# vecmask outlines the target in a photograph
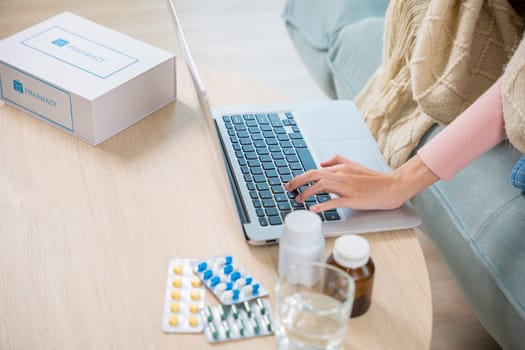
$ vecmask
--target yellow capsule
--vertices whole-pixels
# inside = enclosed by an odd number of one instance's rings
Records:
[[[178,317],[175,315],[171,315],[168,320],[170,326],[174,327],[178,325]]]
[[[175,303],[171,303],[170,308],[171,312],[174,313],[178,313],[180,310],[180,304],[177,302],[173,302]]]
[[[188,319],[188,322],[190,326],[194,327],[198,326],[198,319],[196,315],[190,315]]]
[[[197,313],[199,309],[199,307],[197,303],[190,303],[189,307],[189,311],[192,313]]]
[[[174,266],[173,271],[175,274],[180,275],[182,274],[183,270],[183,266],[180,264],[178,264]]]
[[[192,287],[193,287],[197,288],[201,286],[201,280],[197,277],[193,277],[191,281],[191,283]]]
[[[175,287],[179,287],[177,288],[181,287],[182,283],[182,279],[180,278],[175,278],[174,280],[173,278],[172,285]]]
[[[200,298],[200,292],[198,291],[192,291],[190,294],[191,299],[194,300],[199,300]]]
[[[172,291],[171,296],[173,300],[179,300],[181,296],[181,293],[179,289],[176,289]]]

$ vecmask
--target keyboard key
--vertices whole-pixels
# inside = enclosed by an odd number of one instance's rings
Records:
[[[236,136],[236,134],[235,130],[231,129],[228,129],[227,131],[229,136],[231,137]]]
[[[281,176],[281,178],[283,183],[287,183],[292,180],[293,177],[290,175],[285,175]]]
[[[282,143],[284,141],[288,141],[288,136],[285,134],[277,134],[276,137],[277,135],[277,140],[281,142]]]
[[[247,165],[247,161],[243,158],[238,158],[238,162],[240,166],[245,166]]]
[[[283,159],[277,159],[279,160],[275,160],[275,166],[280,167],[287,166],[288,163]]]
[[[264,131],[262,134],[264,138],[271,138],[275,137],[275,135],[273,131]]]
[[[238,141],[238,137],[237,139],[236,135],[232,136],[230,138],[231,143],[237,143]]]
[[[246,183],[251,182],[253,181],[253,180],[250,174],[245,174],[243,175],[245,182],[248,182]]]
[[[286,141],[282,141],[280,142],[280,146],[283,148],[292,148],[293,146],[291,142],[287,140]]]
[[[275,201],[274,203],[273,199],[264,199],[263,201],[262,199],[262,204],[264,208],[275,207]]]
[[[286,155],[295,155],[296,153],[294,149],[292,148],[283,148],[283,153]]]
[[[265,213],[263,209],[261,208],[256,208],[256,213],[258,217],[264,217],[265,215]]]
[[[283,186],[279,185],[275,185],[277,186],[272,186],[271,191],[272,189],[272,193],[277,194],[283,193],[285,192]]]
[[[275,152],[271,154],[272,158],[272,159],[276,160],[280,160],[284,159],[284,155],[280,152]]]
[[[287,119],[294,119],[293,115],[291,114],[293,113],[287,112],[286,111],[285,115]]]
[[[288,126],[290,126],[290,121],[287,119],[286,119],[282,121],[283,123],[283,125]]]
[[[260,175],[264,173],[262,168],[260,167],[254,167],[250,168],[246,167],[250,171],[252,175]]]
[[[293,132],[293,133],[288,134],[289,138],[293,140],[294,139],[303,139],[303,137],[301,133],[297,132]]]
[[[286,194],[282,193],[278,193],[276,194],[275,194],[274,198],[276,202],[284,202],[288,203],[288,199]]]
[[[230,117],[227,115],[223,116],[222,117],[223,121],[226,122],[230,121]]]
[[[253,128],[257,128],[255,129],[259,130],[258,127],[258,123],[254,120],[247,120],[245,123],[245,125],[249,128],[247,129]]]
[[[267,138],[266,140],[266,144],[269,145],[277,145],[279,144],[277,140],[278,139],[272,138]]]
[[[286,210],[291,210],[290,204],[287,202],[279,202],[277,203],[279,210],[283,211]]]
[[[266,215],[269,216],[278,216],[279,214],[279,212],[276,207],[273,207],[265,209]]]
[[[292,143],[295,148],[306,148],[306,143],[301,139],[294,139],[293,138]]]
[[[232,115],[231,117],[231,121],[235,124],[243,124],[243,118],[239,115]]]
[[[258,158],[257,154],[254,152],[246,152],[248,153],[244,153],[244,156],[247,160],[256,159]],[[242,151],[241,153],[243,153]]]
[[[305,207],[302,203],[298,203],[295,199],[294,199],[290,200],[290,202],[291,206],[295,209],[303,209]]]
[[[290,174],[290,169],[287,167],[281,167],[277,169],[279,174],[282,175],[286,175]]]
[[[253,143],[256,148],[259,148],[266,147],[266,143],[262,140],[257,140],[259,141],[254,141],[254,143]]]
[[[255,116],[259,124],[269,124],[269,122],[267,116],[264,114],[256,114]]]
[[[241,147],[239,143],[232,143],[233,148],[236,152],[237,151],[241,150]]]
[[[278,216],[270,216],[269,218],[268,216],[268,220],[270,224],[271,225],[281,225],[282,223],[281,218]]]
[[[255,190],[256,188],[255,184],[252,182],[248,182],[247,184],[247,188],[250,190]]]
[[[245,131],[247,130],[245,125],[243,124],[234,124],[234,129],[237,131]]]
[[[296,124],[295,120],[290,120],[290,125],[295,126]],[[299,130],[297,127],[295,131],[294,129],[295,132],[299,132]]]
[[[269,152],[267,148],[265,147],[260,147],[262,148],[257,148],[256,150],[258,155],[265,155],[269,154]]]
[[[270,155],[260,155],[259,158],[260,161],[263,162],[272,162],[272,159]]]
[[[241,166],[241,171],[243,174],[247,174],[251,172],[250,171],[249,167],[245,166]]]
[[[262,168],[265,170],[271,170],[275,169],[275,167],[273,163],[274,162],[263,162],[262,164]]]
[[[250,197],[253,199],[258,199],[258,192],[256,191],[250,191]]]
[[[274,133],[277,134],[285,134],[286,136],[286,129],[285,131],[284,127],[277,127],[275,128],[274,129]]]
[[[245,138],[249,137],[249,133],[246,131],[238,131],[237,134],[238,137],[241,138]]]
[[[273,130],[272,126],[265,124],[267,125],[264,124],[260,125],[261,132],[262,131],[273,131]]]
[[[260,129],[256,126],[251,126],[247,125],[248,127],[248,132],[251,134],[255,134],[260,133]]]
[[[294,162],[289,164],[289,168],[292,170],[301,170],[303,169],[301,163],[297,162]]]
[[[252,114],[244,114],[243,116],[244,120],[255,120],[255,116]]]
[[[259,222],[261,226],[268,226],[268,222],[266,218],[265,217],[261,217],[260,219],[259,217]]]
[[[269,185],[266,183],[257,183],[256,188],[257,186],[257,190],[261,191],[265,191],[269,190]]]
[[[291,163],[294,162],[298,162],[299,160],[299,158],[295,155],[288,155],[290,156],[286,156],[286,160]]]
[[[268,183],[272,186],[279,185],[281,184],[281,179],[278,177],[273,177],[268,179]]]
[[[253,181],[257,183],[266,182],[266,177],[262,175],[256,175],[253,177]]]
[[[240,151],[236,151],[235,153],[237,158],[243,158],[244,156],[244,152]]]
[[[254,149],[253,145],[249,144],[248,145],[244,145],[242,146],[242,150],[245,152],[253,152],[255,151],[255,147]]]
[[[300,132],[299,128],[296,126],[292,126],[292,131],[295,132]]]
[[[281,147],[278,145],[270,145],[268,148],[271,153],[278,152],[282,151],[281,150]]]
[[[252,133],[251,137],[254,142],[263,140],[264,139],[262,135],[263,134],[257,133],[253,134]]]
[[[282,211],[281,212],[281,216],[283,220],[285,219],[286,215],[287,215],[292,211],[290,210],[284,210]]]
[[[272,192],[268,191],[263,191],[259,192],[259,197],[262,199],[268,199],[273,198]]]
[[[244,137],[246,138],[241,138],[239,139],[239,143],[242,145],[250,145],[252,144],[252,140],[248,137]]]
[[[267,115],[270,120],[271,124],[274,128],[282,126],[282,123],[278,114],[274,113],[271,113]]]
[[[262,205],[260,200],[259,199],[255,199],[252,201],[255,208],[260,208],[261,206]]]
[[[233,129],[233,125],[232,123],[228,121],[229,122],[225,122],[225,127],[228,129]]]
[[[258,159],[251,159],[247,161],[248,166],[252,167],[256,167],[260,166],[260,163]]]
[[[326,217],[326,220],[331,221],[340,220],[340,216],[339,215],[336,211],[337,210],[332,210],[324,212],[324,216]]]
[[[268,178],[278,178],[278,174],[277,171],[273,170],[267,170],[265,173]]]
[[[316,169],[317,167],[308,149],[303,148],[305,149],[297,149],[297,154],[306,172],[307,171],[312,169]],[[294,140],[297,141],[299,140]]]
[[[292,173],[293,177],[296,177],[304,173],[304,171],[300,170],[293,170]]]

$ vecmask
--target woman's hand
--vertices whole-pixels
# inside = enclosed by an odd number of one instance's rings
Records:
[[[334,193],[340,197],[311,207],[310,211],[319,212],[344,207],[356,209],[392,209],[400,207],[403,203],[421,190],[438,180],[437,176],[432,173],[417,156],[413,158],[391,173],[383,173],[372,170],[338,155],[320,164],[322,169],[311,170],[292,179],[285,187],[287,191],[293,191],[302,186],[310,183],[312,184],[295,198],[299,202],[303,202],[309,197],[321,192]]]

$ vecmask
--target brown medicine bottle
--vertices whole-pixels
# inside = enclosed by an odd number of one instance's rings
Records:
[[[375,269],[374,264],[370,255],[370,247],[368,241],[363,237],[356,235],[349,235],[338,238],[335,242],[333,251],[326,262],[347,272],[352,277],[355,282],[355,295],[351,315],[351,317],[359,316],[365,313],[369,308],[371,304],[372,298],[373,281]]]

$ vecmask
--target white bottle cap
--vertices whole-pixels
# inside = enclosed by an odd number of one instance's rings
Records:
[[[312,212],[304,210],[298,210],[290,213],[285,217],[285,224],[283,236],[286,236],[286,240],[291,244],[301,246],[311,246],[311,244],[319,240],[322,235],[322,231],[321,227],[322,223],[320,217],[316,214]]]
[[[340,265],[349,268],[358,268],[365,265],[368,261],[370,256],[370,247],[368,241],[363,237],[356,235],[348,235],[339,238],[335,241],[333,255],[335,261]]]

